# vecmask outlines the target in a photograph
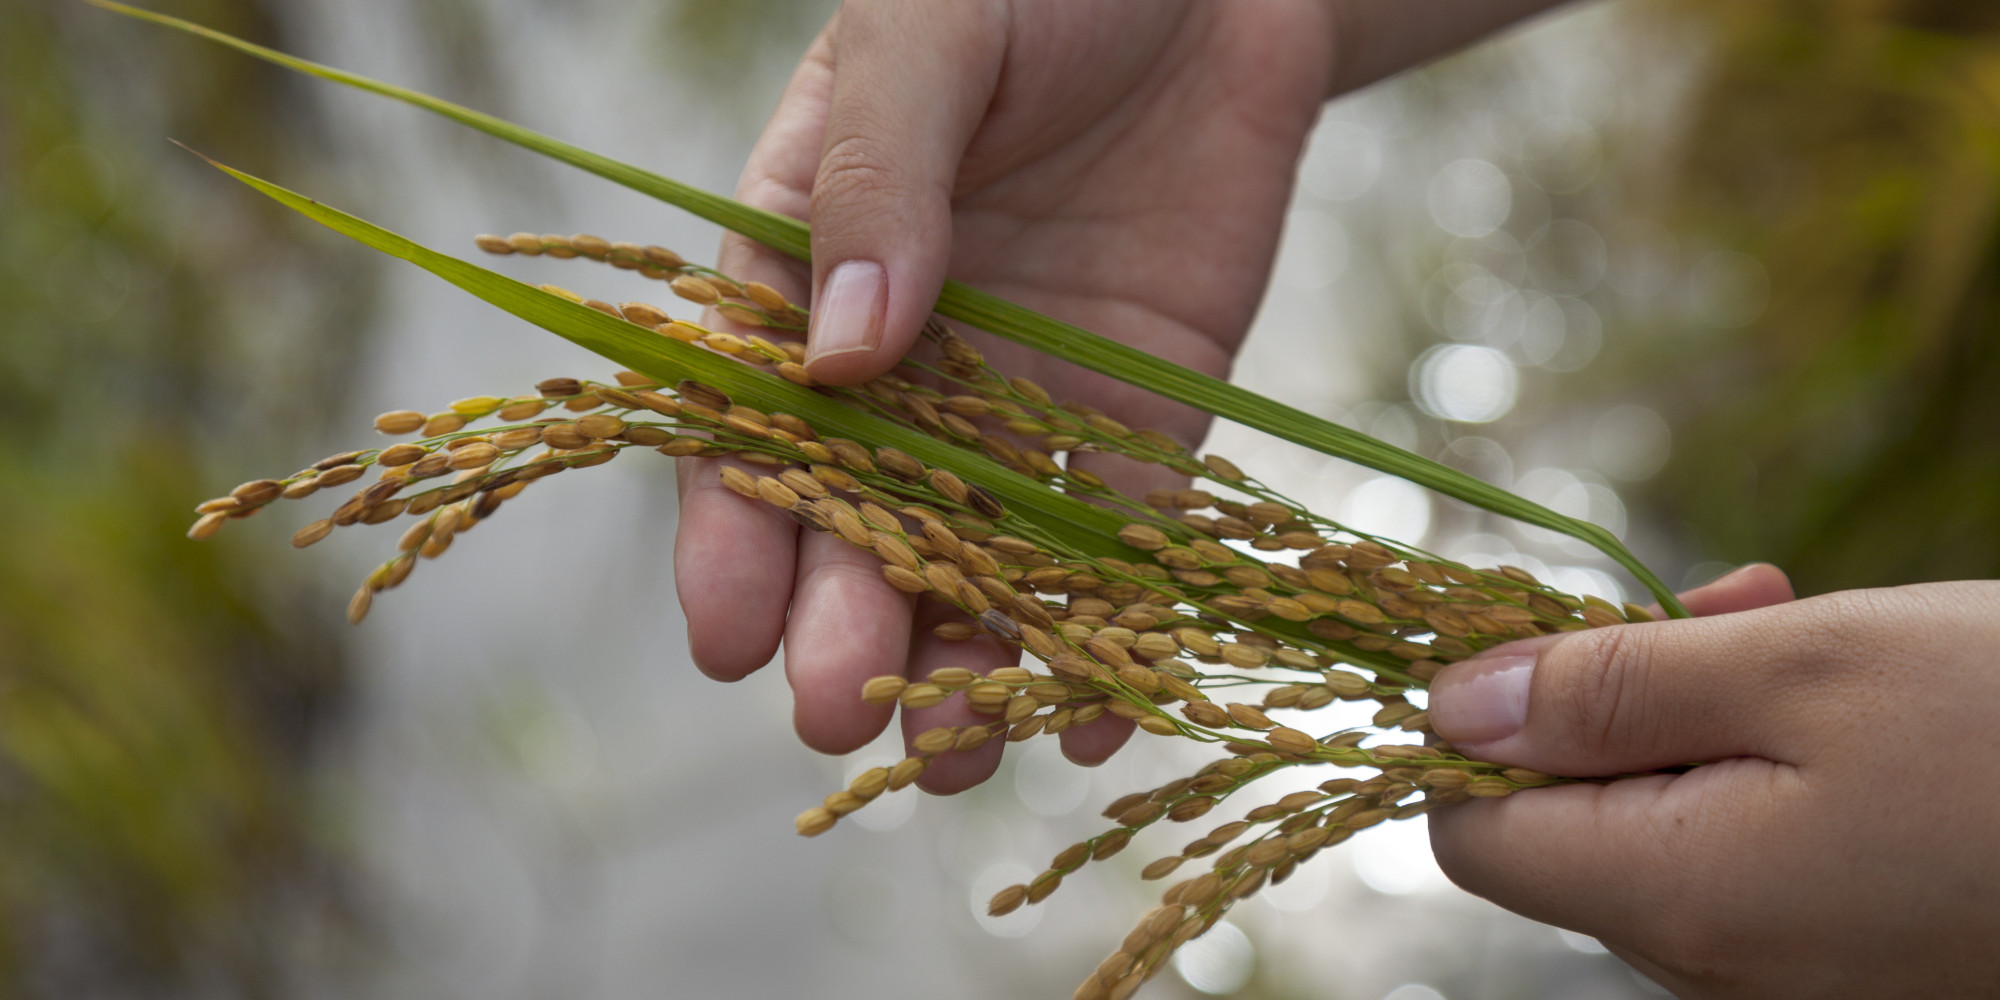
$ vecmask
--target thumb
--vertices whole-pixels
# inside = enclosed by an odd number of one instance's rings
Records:
[[[1608,776],[1730,757],[1753,756],[1793,763],[1801,751],[1792,741],[1796,726],[1779,691],[1819,656],[1824,634],[1814,613],[1795,602],[1755,607],[1789,598],[1789,588],[1770,566],[1748,568],[1687,596],[1691,607],[1737,612],[1702,618],[1618,626],[1510,643],[1449,667],[1432,682],[1429,710],[1435,732],[1469,756],[1566,776]]]
[[[940,292],[951,251],[951,198],[960,159],[995,90],[1005,49],[1006,27],[980,4],[912,4],[888,0],[850,0],[839,12],[832,36],[834,76],[822,154],[812,191],[813,310],[807,340],[807,365],[815,379],[839,385],[863,381],[889,370],[913,344]]]

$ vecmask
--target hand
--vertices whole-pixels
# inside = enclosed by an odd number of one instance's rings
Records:
[[[1373,2],[1313,0],[997,0],[918,4],[881,0],[849,0],[811,47],[755,149],[738,188],[739,199],[813,222],[812,270],[739,238],[724,241],[721,270],[772,284],[796,299],[813,291],[808,367],[821,381],[848,385],[888,371],[915,340],[946,274],[1200,371],[1224,374],[1263,290],[1304,138],[1328,92],[1368,81],[1550,0],[1413,0],[1386,14]],[[934,620],[880,580],[874,558],[721,489],[714,461],[684,461],[675,562],[695,662],[713,678],[736,680],[769,661],[783,637],[801,740],[825,753],[851,752],[883,730],[891,710],[860,702],[858,688],[869,675],[961,665],[982,672],[1014,662],[1017,652],[984,639],[948,645],[928,635]],[[1205,433],[1206,417],[1116,381],[1065,366],[1008,343],[980,342],[998,369],[1037,380],[1059,399],[1086,399],[1131,426],[1158,428],[1191,445]],[[992,773],[1002,744],[940,759],[922,781],[930,791],[958,791]],[[1082,763],[1100,762],[1129,735],[1130,723],[1111,717],[1061,734],[1065,753]],[[976,721],[957,702],[905,715],[907,731]],[[1129,493],[1164,483],[1087,457],[1081,463]]]
[[[1434,851],[1452,881],[1517,913],[1595,936],[1614,952],[1682,997],[1989,996],[2000,977],[2000,869],[1992,858],[2000,811],[2000,582],[1965,582],[1840,593],[1793,602],[1782,573],[1754,565],[1687,596],[1699,619],[1632,625],[1511,644],[1448,668],[1433,684],[1430,712],[1436,732],[1469,755],[1565,776],[1609,776],[1710,761],[1687,773],[1545,788],[1443,808],[1430,819]]]

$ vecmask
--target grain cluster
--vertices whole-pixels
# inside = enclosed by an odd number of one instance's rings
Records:
[[[815,837],[881,796],[907,788],[941,755],[1054,735],[1114,714],[1154,737],[1211,743],[1221,754],[1196,772],[1108,804],[1109,827],[1060,851],[1041,874],[992,897],[994,915],[1041,902],[1085,866],[1120,853],[1138,831],[1159,824],[1195,824],[1232,798],[1238,814],[1143,867],[1141,878],[1168,882],[1159,901],[1078,988],[1077,998],[1126,998],[1235,904],[1363,828],[1475,797],[1498,797],[1558,779],[1466,757],[1431,733],[1420,693],[1444,665],[1511,640],[1648,619],[1642,608],[1556,592],[1517,567],[1469,567],[1346,527],[1283,497],[1222,456],[1198,457],[1165,433],[1131,428],[1086,404],[1058,401],[1036,383],[994,370],[974,345],[936,321],[924,331],[930,347],[892,373],[855,387],[818,386],[803,365],[806,312],[767,285],[736,280],[664,249],[594,237],[520,234],[477,237],[486,252],[594,260],[664,282],[674,297],[705,309],[714,329],[647,303],[591,300],[551,284],[542,290],[774,374],[1121,513],[1115,558],[1078,550],[974,481],[888,446],[824,435],[800,416],[758,411],[699,381],[664,384],[629,370],[604,381],[552,377],[519,394],[463,398],[441,409],[384,412],[374,429],[398,442],[331,455],[284,478],[255,480],[197,506],[194,539],[275,503],[347,488],[336,507],[292,536],[301,549],[349,526],[406,523],[393,552],[364,579],[348,608],[349,621],[542,477],[602,465],[635,448],[677,458],[724,458],[720,481],[747,504],[765,505],[876,556],[887,585],[956,610],[940,638],[1017,645],[1026,664],[979,673],[951,666],[918,678],[886,673],[863,685],[862,700],[917,710],[959,698],[986,722],[921,731],[900,763],[867,771],[796,818],[798,833]],[[1101,453],[1168,468],[1196,485],[1129,498],[1067,458]],[[1258,780],[1301,766],[1335,769],[1327,781],[1241,811]],[[1338,702],[1374,705],[1368,726],[1316,726],[1314,712]]]

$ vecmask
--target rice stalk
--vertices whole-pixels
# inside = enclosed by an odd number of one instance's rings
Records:
[[[477,237],[488,253],[568,254],[656,269],[677,297],[707,308],[737,302],[746,321],[778,337],[707,329],[648,302],[606,303],[555,285],[527,286],[444,256],[234,170],[247,183],[353,237],[393,252],[607,354],[643,360],[605,381],[557,376],[523,392],[463,398],[434,411],[407,408],[378,415],[377,433],[412,439],[330,455],[284,478],[253,480],[196,507],[195,538],[265,507],[368,481],[292,539],[301,548],[350,526],[404,522],[393,552],[367,575],[348,606],[350,622],[540,478],[602,465],[635,448],[672,457],[731,457],[720,476],[729,491],[876,555],[888,585],[958,612],[937,635],[1017,646],[1034,666],[978,672],[949,666],[919,678],[875,676],[856,693],[863,702],[922,710],[958,698],[987,722],[923,730],[896,766],[870,769],[797,816],[796,832],[816,837],[881,796],[909,787],[942,755],[1053,735],[1115,714],[1151,735],[1217,745],[1224,755],[1186,777],[1119,798],[1102,811],[1112,826],[1059,852],[1035,879],[1001,890],[988,904],[994,915],[1042,902],[1085,867],[1120,853],[1140,829],[1200,820],[1262,779],[1301,766],[1357,771],[1255,806],[1142,868],[1147,881],[1207,867],[1170,885],[1122,942],[1078,987],[1077,997],[1127,997],[1232,907],[1363,828],[1471,798],[1500,796],[1565,780],[1466,757],[1433,735],[1417,696],[1444,665],[1510,640],[1651,619],[1641,608],[1555,592],[1518,567],[1467,567],[1315,515],[1216,454],[1198,458],[1162,433],[1128,427],[1087,405],[1055,400],[1039,384],[993,369],[976,348],[939,321],[924,330],[932,350],[857,388],[817,387],[799,365],[805,345],[776,331],[797,331],[808,313],[772,290],[689,264],[670,250],[580,236]],[[1129,497],[1056,457],[1088,450],[1159,465],[1209,484]],[[1313,714],[1338,702],[1375,704],[1368,726],[1330,728]],[[1363,743],[1387,734],[1414,742]]]
[[[1118,854],[1142,828],[1202,820],[1219,806],[1248,808],[1141,870],[1148,881],[1183,875],[1076,991],[1079,998],[1126,998],[1232,907],[1362,828],[1472,798],[1501,796],[1566,780],[1466,757],[1431,733],[1421,694],[1444,666],[1507,641],[1651,619],[1643,608],[1554,590],[1517,567],[1470,567],[1317,515],[1220,455],[1196,456],[1177,442],[998,370],[941,320],[925,328],[928,349],[860,387],[819,386],[802,364],[808,311],[768,286],[739,280],[660,247],[583,235],[480,235],[474,243],[489,254],[584,259],[659,281],[666,295],[723,317],[729,330],[676,318],[660,303],[593,299],[557,285],[517,282],[218,163],[242,183],[361,243],[409,262],[622,366],[608,381],[551,377],[526,390],[380,414],[375,430],[404,440],[328,456],[283,478],[253,480],[198,506],[190,536],[201,540],[269,506],[339,489],[342,499],[292,537],[301,549],[354,525],[402,524],[392,552],[363,579],[347,609],[350,622],[541,478],[603,465],[634,449],[674,457],[728,457],[720,478],[729,491],[877,556],[885,584],[952,610],[938,637],[1017,647],[1031,666],[870,678],[855,694],[861,701],[918,710],[959,698],[985,722],[922,731],[897,765],[869,770],[796,817],[797,832],[816,837],[877,798],[909,787],[942,755],[1054,735],[1114,714],[1153,736],[1215,745],[1222,755],[1194,773],[1108,804],[1108,828],[1059,852],[1041,874],[992,898],[995,915],[1042,902],[1085,867]],[[939,300],[938,312],[1204,409],[1507,515],[1590,541],[1634,573],[1672,614],[1686,614],[1662,584],[1602,529],[1554,513],[1425,459],[953,283]],[[279,54],[173,18],[95,0],[97,5],[201,35],[279,64],[412,103],[689,209],[798,257],[808,246],[805,227],[433,98]],[[1202,484],[1130,497],[1064,458],[1082,453],[1117,454]],[[1251,784],[1301,766],[1354,771],[1252,806]],[[1368,725],[1336,728],[1314,714],[1339,702],[1373,705]]]
[[[1194,407],[1333,456],[1400,477],[1481,508],[1583,540],[1627,570],[1673,618],[1688,615],[1672,591],[1607,530],[1583,520],[1567,517],[1454,469],[1322,419],[952,281],[947,281],[936,307],[941,314]],[[798,258],[809,258],[809,231],[804,223],[725,198],[583,149],[492,116],[411,90],[278,52],[184,20],[105,0],[86,0],[99,7],[202,37],[280,66],[409,103],[517,145],[570,164],[676,206]]]

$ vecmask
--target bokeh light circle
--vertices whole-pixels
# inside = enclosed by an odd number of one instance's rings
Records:
[[[1217,923],[1201,936],[1193,939],[1179,949],[1173,960],[1174,969],[1187,984],[1200,992],[1212,995],[1226,995],[1235,993],[1248,983],[1255,969],[1255,951],[1247,936],[1230,922],[1222,921]]]
[[[1428,190],[1428,207],[1433,221],[1446,232],[1463,237],[1480,237],[1492,232],[1505,223],[1512,209],[1513,188],[1505,173],[1491,162],[1478,159],[1462,159],[1447,165],[1433,177]]]
[[[1452,344],[1433,347],[1412,363],[1409,379],[1412,398],[1424,412],[1439,419],[1471,423],[1483,423],[1497,420],[1512,409],[1518,397],[1519,381],[1517,369],[1504,353],[1494,348],[1473,345]]]

